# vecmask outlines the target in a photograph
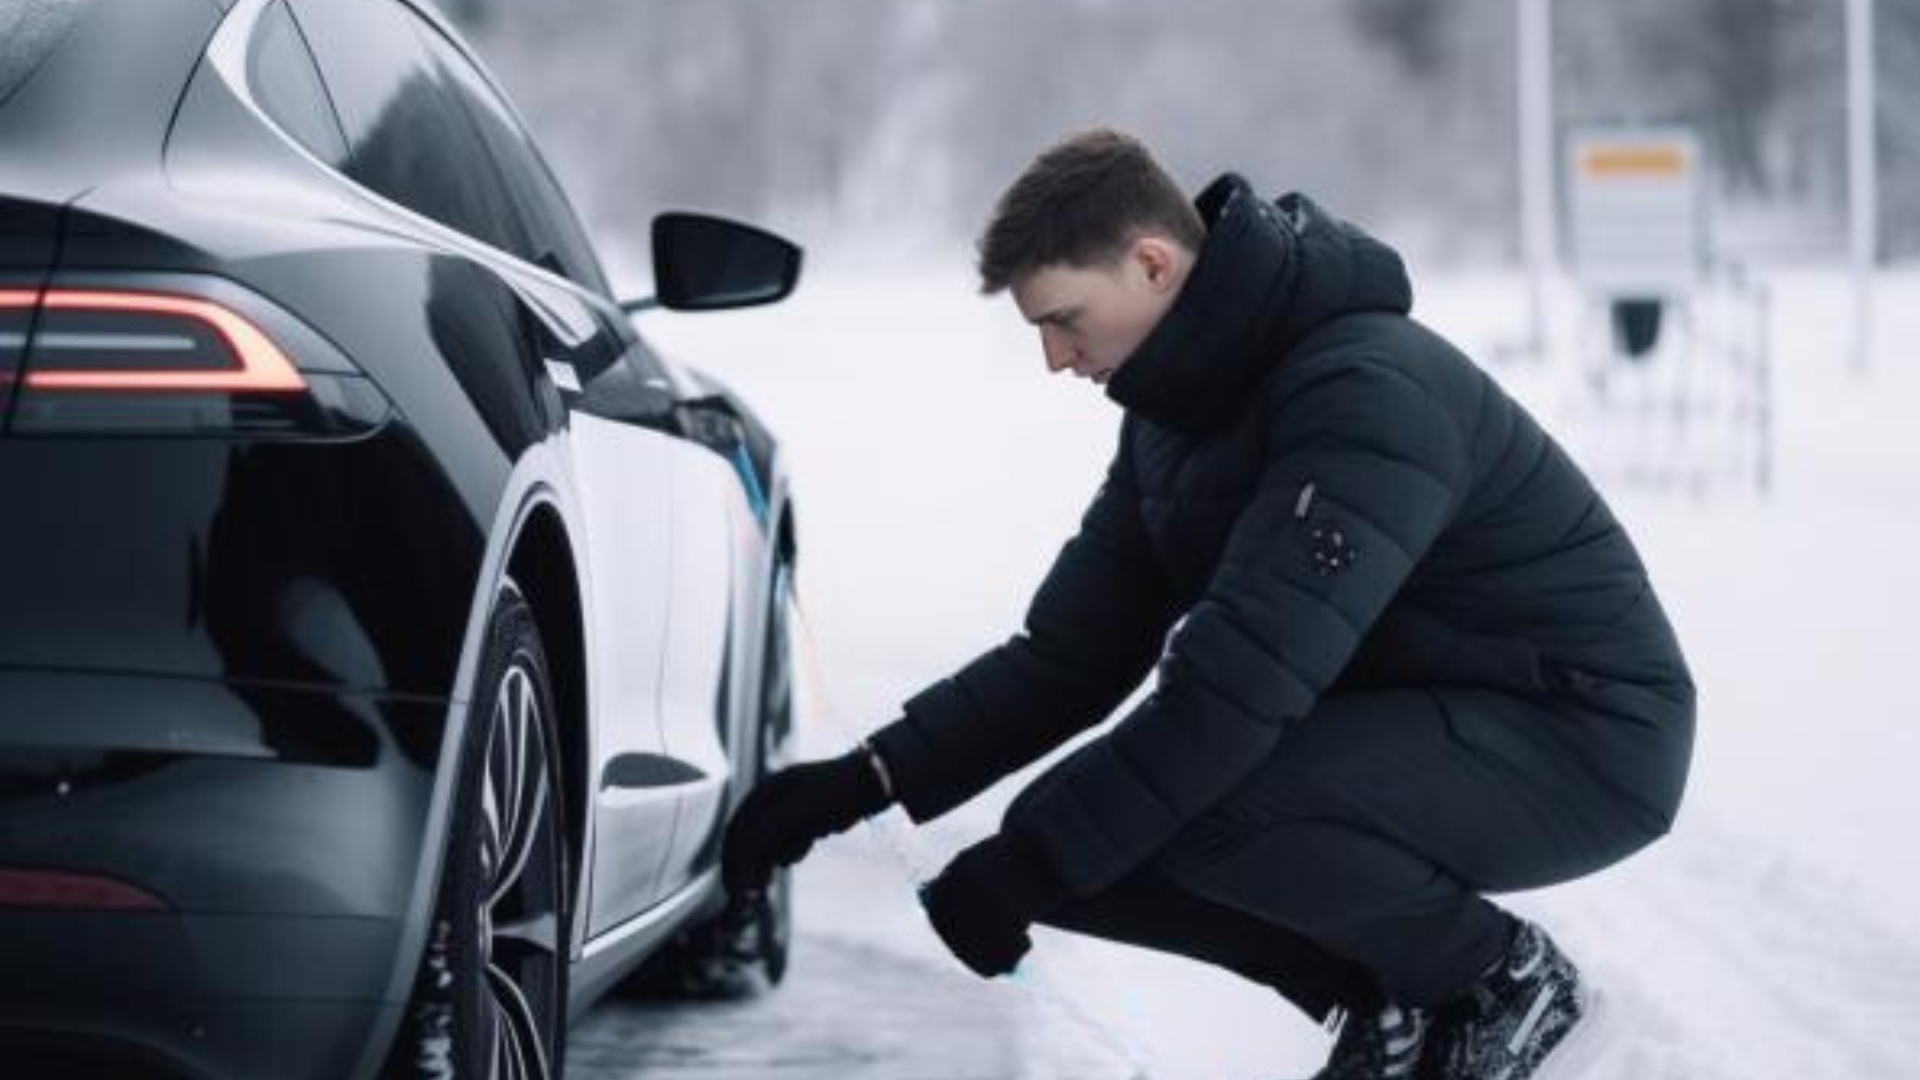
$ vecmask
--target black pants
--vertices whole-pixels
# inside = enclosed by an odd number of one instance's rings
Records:
[[[1043,919],[1043,924],[1207,961],[1274,989],[1317,1020],[1337,1005],[1364,1011],[1385,997],[1406,1005],[1436,1004],[1463,992],[1504,950],[1515,921],[1480,894],[1534,888],[1576,879],[1615,862],[1666,831],[1679,793],[1636,790],[1635,771],[1593,764],[1594,754],[1627,738],[1665,739],[1679,755],[1691,752],[1691,705],[1666,727],[1485,690],[1397,688],[1330,694],[1245,781],[1130,876]],[[1050,783],[1050,770],[1018,798]]]

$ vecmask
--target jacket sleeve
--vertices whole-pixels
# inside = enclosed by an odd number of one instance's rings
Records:
[[[902,718],[876,732],[872,740],[888,764],[900,802],[912,820],[923,823],[963,803],[999,779],[1046,754],[1078,732],[1106,718],[1146,676],[1158,656],[1173,616],[1168,587],[1149,549],[1122,436],[1122,446],[1073,537],[1064,545],[1028,606],[1022,632],[907,700]]]
[[[1388,363],[1331,355],[1271,409],[1256,490],[1232,529],[1206,590],[1177,630],[1161,662],[1156,689],[1108,733],[1062,764],[1059,777],[1009,813],[1002,829],[1039,852],[1071,893],[1096,892],[1144,861],[1273,751],[1288,726],[1307,715],[1459,505],[1467,468],[1463,441],[1449,413],[1417,382]]]

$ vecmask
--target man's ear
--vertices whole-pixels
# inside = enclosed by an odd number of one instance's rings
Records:
[[[1178,245],[1166,238],[1150,234],[1137,237],[1132,246],[1131,256],[1140,267],[1149,286],[1157,291],[1167,291],[1178,285],[1182,250]]]

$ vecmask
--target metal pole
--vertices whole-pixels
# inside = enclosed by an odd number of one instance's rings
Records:
[[[1848,0],[1846,10],[1849,176],[1849,199],[1854,305],[1852,363],[1855,374],[1864,374],[1870,366],[1873,347],[1873,276],[1876,262],[1877,212],[1877,173],[1875,127],[1873,0]]]
[[[1555,262],[1554,207],[1552,185],[1554,159],[1552,67],[1551,0],[1516,0],[1516,29],[1518,60],[1518,173],[1521,207],[1521,244],[1529,282],[1529,313],[1528,350],[1538,358],[1546,352],[1546,283]]]
[[[1773,354],[1770,336],[1771,314],[1771,291],[1765,283],[1759,283],[1757,287],[1757,319],[1758,323],[1756,369],[1758,418],[1757,475],[1759,493],[1763,499],[1771,494],[1774,468],[1774,414],[1773,399],[1774,387]]]

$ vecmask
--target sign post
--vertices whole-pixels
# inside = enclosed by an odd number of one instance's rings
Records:
[[[1529,327],[1526,348],[1536,358],[1546,353],[1546,279],[1556,263],[1553,191],[1553,142],[1554,120],[1552,62],[1551,0],[1516,0],[1518,59],[1518,181],[1521,205],[1521,246],[1529,283]]]
[[[1873,346],[1873,278],[1877,253],[1877,163],[1875,131],[1873,0],[1848,0],[1846,8],[1846,44],[1848,97],[1849,207],[1854,303],[1852,364],[1856,374],[1864,374],[1870,365]]]

